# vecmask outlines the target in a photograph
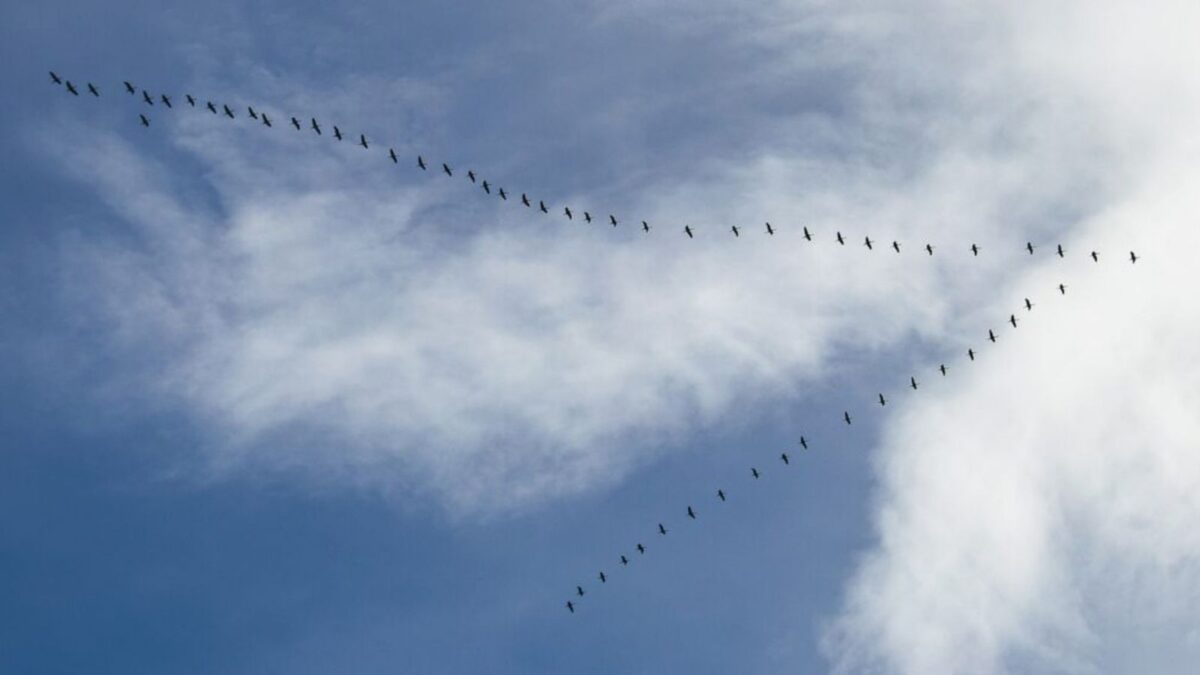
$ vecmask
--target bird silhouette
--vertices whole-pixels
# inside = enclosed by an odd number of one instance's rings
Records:
[[[775,232],[773,228],[769,222],[765,222],[766,228],[767,234],[773,236]]]
[[[1066,287],[1065,284],[1060,283],[1058,287],[1062,295],[1065,295],[1066,291]]]
[[[603,571],[600,571],[598,577],[601,582],[602,583],[606,583],[606,576]]]
[[[139,116],[141,123],[144,127],[149,127],[150,123],[149,119],[143,114],[139,114]]]
[[[575,611],[574,604],[570,601],[569,600],[566,602],[566,606],[572,614],[576,612]]]
[[[739,229],[737,226],[733,226],[732,225],[731,230],[735,235],[735,237],[739,237],[740,236]]]
[[[1061,244],[1057,244],[1057,253],[1060,258],[1066,257],[1064,255],[1065,252]]]
[[[206,106],[211,113],[215,114],[219,111],[217,111],[214,105],[211,101],[207,101]]]
[[[569,220],[573,220],[573,215],[569,207],[564,207],[564,213],[568,218]]]
[[[226,105],[222,105],[225,115],[231,119],[235,119],[235,116],[231,109]]]
[[[521,199],[522,203],[527,207],[530,207],[531,205],[525,193],[522,193]]]
[[[53,83],[61,85],[63,83],[61,78],[53,71],[48,71]]]
[[[490,184],[487,180],[483,180],[481,184],[482,189],[488,194],[491,194]]]
[[[977,257],[980,249],[977,245],[973,243],[970,248],[970,249],[973,254],[973,255]]]
[[[473,170],[468,170],[467,174],[469,179],[472,183],[476,183],[476,178],[474,173]]]
[[[1024,304],[1027,311],[1031,311],[1034,304],[1028,299],[1030,298],[1025,298],[1024,300]]]
[[[913,390],[917,390],[918,388],[918,384],[916,380],[915,381],[915,376],[910,376],[910,385]]]
[[[451,168],[445,163],[442,163],[443,172],[447,175],[452,177],[453,175]]]
[[[941,372],[942,376],[946,376],[948,368],[945,364],[941,364],[939,368],[940,372]]]
[[[810,232],[805,225],[803,228],[803,235],[806,240],[811,242],[812,241],[812,237]]]
[[[1094,262],[1098,262],[1098,254],[1096,251],[1092,251],[1091,254],[1090,254]]]
[[[844,420],[847,425],[850,425],[852,422],[851,417],[848,412],[849,411],[844,411]]]
[[[391,160],[394,164],[398,164],[398,158],[393,148],[389,148],[389,156]]]
[[[799,445],[803,448],[807,450],[808,449],[808,445],[805,437],[801,436],[799,441]]]
[[[508,197],[506,191],[502,188],[501,187],[498,191],[499,195],[502,199],[506,201]]]
[[[925,250],[927,251],[928,255],[932,256],[934,251],[934,247],[931,244],[927,243]]]
[[[690,504],[687,508],[687,515],[691,518],[696,520],[696,516],[694,511]]]
[[[1014,328],[1016,328],[1018,323],[1018,321],[1014,314],[1010,314],[1010,319],[1009,321]]]
[[[195,99],[192,95],[188,94],[184,94],[187,101],[191,107],[195,107],[196,103]]]
[[[542,213],[547,214],[548,214],[548,210],[546,206],[543,201],[539,200],[539,208]]]
[[[615,227],[618,225],[618,222],[614,215],[610,214],[609,218],[612,226]]]
[[[364,134],[360,134],[360,141],[359,145],[365,149],[369,149],[369,146]]]
[[[65,81],[65,86],[69,93],[75,96],[79,96],[79,92],[77,90],[69,80]]]
[[[1135,264],[1137,262],[1138,258],[1134,252],[1130,250],[1130,257],[1131,263]]]
[[[726,502],[726,496],[722,489],[718,489],[717,494],[717,495],[722,502]]]
[[[642,228],[645,234],[649,232],[651,228],[650,227],[646,221],[642,221]]]
[[[900,246],[898,242],[894,240],[892,243],[892,247],[896,253],[900,253]]]
[[[658,523],[658,529],[661,535],[666,535],[667,531],[665,527],[662,523]]]
[[[689,225],[685,225],[685,229],[684,227],[685,232],[689,239],[694,238],[693,232]]]
[[[751,470],[752,475],[755,479],[759,479],[760,475],[756,468],[752,467]]]
[[[837,233],[836,231],[836,238],[838,242],[840,245],[844,245],[845,243],[844,239],[839,230]]]
[[[91,94],[95,97],[101,96],[98,90],[92,83],[88,82],[86,86]],[[194,101],[193,104],[194,106]]]
[[[592,223],[592,218],[589,212],[585,211],[584,214],[585,221],[588,223]]]
[[[293,116],[292,118],[291,116],[291,122],[294,127],[297,131],[301,129],[300,121],[299,123],[298,119]]]
[[[423,156],[418,155],[418,160],[417,164],[421,170],[427,170],[427,166],[424,161],[422,157]]]
[[[640,543],[636,544],[636,548],[639,552],[639,554],[644,554],[645,550],[645,547]]]
[[[973,350],[974,349],[969,348],[967,351],[970,360],[973,361],[975,360],[975,354]]]
[[[869,236],[868,235],[865,239],[865,245],[869,250],[873,250],[873,245],[871,240]]]
[[[143,99],[146,104],[153,106],[154,102],[152,99],[144,89],[143,92]]]
[[[997,339],[992,329],[988,329],[988,338],[992,343],[996,343]]]
[[[623,566],[627,566],[628,564],[628,560],[626,556],[622,554],[620,557],[620,561]]]
[[[273,126],[267,114],[262,112],[261,116],[263,124],[269,128]]]
[[[1031,242],[1027,242],[1026,248],[1029,254],[1033,255],[1035,247]]]
[[[883,394],[881,393],[880,393],[878,398],[881,406],[886,406],[886,400]]]
[[[258,119],[258,116],[252,106],[247,106],[248,112],[251,118],[256,119]]]
[[[333,125],[334,134],[335,138],[339,141],[343,141],[343,136],[340,129],[337,125]]]
[[[585,593],[581,586],[577,585],[576,590],[577,596],[581,597],[585,595]]]
[[[128,93],[132,95],[136,93],[136,89],[129,81],[122,81]]]
[[[789,465],[790,461],[789,457],[786,453],[781,453],[780,457],[783,462],[785,465]]]

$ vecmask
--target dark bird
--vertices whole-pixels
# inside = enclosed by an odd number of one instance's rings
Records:
[[[507,200],[507,194],[503,188],[500,188],[498,191],[499,195],[503,200]]]
[[[592,217],[591,217],[589,212],[585,211],[584,214],[585,220],[588,224],[592,222]]]
[[[790,461],[789,456],[785,453],[781,453],[781,459],[785,465],[789,465]]]
[[[610,214],[609,218],[612,226],[617,226],[618,222],[614,215]]]
[[[161,102],[169,108],[174,108],[168,96],[164,94],[161,94],[160,97]]]
[[[934,247],[930,244],[927,243],[925,250],[927,251],[928,255],[932,256],[933,254]]]
[[[731,230],[735,235],[735,237],[739,237],[740,236],[739,229],[737,226],[733,226],[732,225]]]
[[[836,238],[839,244],[843,245],[845,244],[844,239],[839,230],[836,234]]]
[[[807,449],[808,449],[808,445],[805,437],[801,435],[800,439],[799,444],[802,448]]]
[[[490,184],[487,180],[483,180],[485,181],[482,181],[482,187],[486,194],[491,194]]]
[[[1024,298],[1024,304],[1027,311],[1031,311],[1031,310],[1034,305],[1028,298]]]
[[[606,576],[603,571],[600,571],[598,576],[600,581],[603,583],[606,583]]]
[[[941,364],[939,368],[940,372],[941,372],[942,376],[945,376],[947,372],[948,368],[945,364]]]
[[[1015,314],[1010,314],[1010,319],[1009,321],[1014,328],[1016,328],[1018,323],[1018,321],[1015,316]]]
[[[228,106],[223,104],[222,108],[223,108],[224,112],[230,119],[234,119],[236,117],[232,111]]]
[[[339,141],[343,141],[343,136],[339,129],[337,125],[333,125],[334,132],[335,138]]]
[[[266,113],[263,113],[261,116],[263,122],[265,126],[270,127],[268,128],[273,127],[273,126]]]
[[[620,557],[621,564],[624,566],[628,566],[628,560],[626,556],[622,554]]]
[[[645,233],[647,233],[650,231],[650,227],[646,221],[642,221],[642,228]]]
[[[139,117],[143,126],[145,127],[149,127],[150,125],[149,119],[143,114],[139,114]]]
[[[476,183],[476,178],[474,173],[473,170],[469,170],[467,173],[469,179],[472,183]]]
[[[247,106],[250,117],[254,119],[258,119],[258,115],[254,110],[252,106]]]
[[[849,411],[844,411],[844,419],[847,425],[848,425],[852,424],[851,417],[848,412]]]
[[[546,206],[542,200],[539,200],[539,208],[542,213],[547,214],[548,214],[548,210]]]
[[[297,131],[301,129],[300,121],[299,123],[298,119],[293,116],[292,118],[291,116],[291,122],[294,127]]]
[[[896,253],[900,253],[900,246],[898,242],[894,240],[892,244],[892,247]]]
[[[992,329],[989,329],[988,333],[989,339],[991,342],[996,343],[996,337]]]
[[[666,529],[662,523],[658,523],[658,529],[661,535],[663,535],[667,534],[667,530]]]
[[[527,207],[530,207],[531,205],[525,193],[522,193],[521,200],[523,204]]]
[[[685,225],[685,232],[689,238],[694,238],[693,232],[690,227],[690,225]]]
[[[442,167],[444,172],[445,173],[449,176],[453,177],[452,171],[449,166],[445,163],[442,163]]]
[[[365,149],[369,148],[368,142],[366,141],[365,136],[364,134],[360,134],[360,141],[359,145]]]
[[[1098,262],[1098,254],[1096,251],[1092,251],[1091,254],[1090,254],[1094,262]]]
[[[153,100],[145,90],[143,90],[143,99],[146,104],[153,106],[154,104]]]
[[[209,102],[206,102],[206,106],[211,113],[215,114],[219,111],[217,111],[214,105],[211,101],[207,101]]]
[[[49,74],[53,82],[53,83],[61,85],[63,83],[60,77],[53,71],[49,71]]]
[[[1058,287],[1062,295],[1065,295],[1066,289],[1067,288],[1064,284],[1060,283]]]
[[[577,595],[580,597],[584,596],[585,593],[581,586],[577,586]]]
[[[910,376],[910,385],[913,390],[917,390],[918,388],[918,384],[916,380],[915,381],[915,376]]]
[[[865,239],[865,245],[869,250],[873,250],[873,246],[872,242],[869,237],[868,235]]]
[[[1135,264],[1138,258],[1135,253],[1132,250],[1130,253],[1130,257],[1131,263]]]
[[[639,554],[644,554],[645,550],[645,547],[640,543],[639,542],[636,546],[637,551],[638,550]]]
[[[574,605],[569,599],[566,603],[566,606],[572,614],[575,612]]]
[[[1031,242],[1027,242],[1026,249],[1031,256],[1034,252],[1035,247]]]
[[[881,406],[886,406],[886,400],[883,394],[881,392],[879,395],[879,399]]]
[[[751,470],[752,474],[755,479],[759,479],[760,475],[756,468],[752,467]]]
[[[418,160],[417,164],[421,170],[427,170],[427,167],[423,159],[419,154],[418,156]]]
[[[687,515],[691,518],[696,520],[696,516],[692,507],[689,505],[687,508]]]
[[[389,148],[389,156],[391,160],[394,164],[398,164],[398,158],[393,148]]]
[[[99,97],[100,95],[98,90],[92,83],[88,82],[87,87],[90,93],[95,97]]]
[[[973,243],[970,248],[970,249],[974,256],[978,256],[978,253],[980,249],[977,245]]]
[[[774,230],[770,223],[766,221],[766,224],[765,222],[767,234],[773,236],[774,234]]]
[[[192,95],[188,94],[184,94],[187,101],[191,107],[195,107],[196,103],[195,99]]]
[[[803,235],[806,240],[811,242],[812,241],[812,237],[810,232],[809,231],[805,225],[803,228]]]
[[[970,360],[973,361],[975,360],[975,354],[973,350],[974,349],[969,348],[967,352]]]
[[[1063,258],[1065,252],[1061,244],[1057,244],[1057,253],[1061,259],[1062,258]]]
[[[573,215],[569,207],[564,207],[564,213],[568,218],[569,220],[573,220]]]
[[[726,502],[726,496],[722,489],[718,489],[717,494],[717,495],[722,502]]]
[[[129,81],[122,81],[128,93],[132,95],[136,93],[136,89]]]
[[[65,83],[66,88],[72,95],[79,96],[79,93],[73,85],[68,79]]]

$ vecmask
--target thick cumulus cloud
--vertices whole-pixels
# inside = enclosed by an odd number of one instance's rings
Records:
[[[1190,253],[1200,242],[1193,223],[1200,203],[1196,158],[1200,145],[1200,82],[1194,76],[1200,53],[1184,28],[1200,20],[1195,3],[1156,3],[1153,7],[1122,3],[1009,3],[995,9],[991,30],[1004,35],[991,58],[1009,60],[1021,75],[1015,95],[1032,91],[1070,103],[1071,114],[1061,121],[1118,150],[1112,168],[1124,185],[1098,198],[1079,237],[1116,256],[1136,248],[1143,259],[1134,266],[1073,265],[1067,270],[1034,269],[1007,284],[1004,294],[1020,298],[1067,280],[1067,297],[1049,297],[963,378],[902,411],[887,428],[878,461],[877,543],[862,559],[847,590],[843,611],[829,624],[824,645],[839,671],[921,673],[1078,672],[1193,672],[1200,649],[1200,541],[1194,525],[1200,517],[1200,407],[1200,311],[1190,297],[1198,279]]]
[[[204,454],[219,471],[243,466],[300,469],[313,477],[432,493],[456,512],[518,507],[608,484],[656,452],[719,420],[736,404],[789,397],[836,371],[842,355],[921,340],[937,342],[978,330],[979,301],[1009,279],[1025,240],[1074,242],[1073,224],[1102,210],[1132,169],[1108,170],[1128,140],[1094,132],[1075,92],[1053,93],[1053,78],[1030,85],[1032,65],[993,52],[1021,27],[1008,17],[999,29],[982,10],[810,3],[730,14],[741,30],[722,36],[706,13],[669,5],[646,14],[613,4],[598,11],[592,26],[605,42],[648,40],[678,71],[661,74],[615,57],[606,68],[629,74],[626,91],[590,102],[571,136],[645,140],[590,149],[599,166],[636,168],[620,175],[591,172],[588,192],[560,177],[578,168],[560,163],[534,170],[548,155],[515,147],[479,160],[541,183],[555,216],[529,211],[494,199],[456,174],[454,180],[409,166],[419,146],[397,143],[403,164],[393,167],[377,145],[368,151],[283,128],[270,131],[204,115],[157,115],[153,133],[131,140],[92,131],[61,140],[65,165],[129,226],[119,238],[94,230],[66,239],[72,296],[103,322],[137,389],[190,412],[213,432]],[[203,86],[227,92],[269,92],[280,109],[264,106],[282,128],[291,109],[314,104],[397,138],[455,138],[454,73],[383,80],[376,76],[291,87],[262,68],[240,81],[208,76]],[[562,53],[544,78],[583,90],[614,75]],[[606,215],[611,201],[622,205],[620,229],[557,216],[564,204]],[[429,100],[445,118],[399,116],[391,109]],[[638,129],[669,129],[661,144]],[[798,235],[803,224],[819,235],[811,245]],[[904,243],[901,256],[882,249],[894,238]],[[971,259],[965,249],[974,240],[987,254]],[[917,252],[927,241],[939,247],[933,259]],[[654,225],[649,237],[635,229],[641,217]],[[849,246],[833,244],[833,231],[845,232]],[[869,252],[861,241],[869,234],[881,245]],[[697,239],[683,236],[683,223],[695,226]]]

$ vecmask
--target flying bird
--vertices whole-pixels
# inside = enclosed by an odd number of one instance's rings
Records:
[[[1018,321],[1014,314],[1010,314],[1010,319],[1009,321],[1014,328],[1016,328],[1018,323]]]
[[[1031,256],[1034,252],[1035,247],[1031,242],[1027,242],[1026,249]]]
[[[566,603],[566,606],[572,614],[575,612],[574,605],[569,599]]]
[[[900,247],[899,242],[894,240],[892,243],[892,247],[896,253],[900,253]]]
[[[973,361],[975,360],[975,354],[973,350],[974,349],[969,348],[967,352],[970,360]]]
[[[613,227],[617,226],[618,222],[614,215],[610,214],[609,218],[611,223]]]
[[[273,127],[272,123],[266,113],[261,113],[262,120],[264,125],[268,127]]]
[[[942,376],[945,376],[947,372],[948,368],[945,364],[941,364],[939,368],[940,372],[941,372]]]
[[[785,453],[781,453],[781,459],[785,465],[789,465],[790,461],[789,456]]]
[[[132,95],[136,93],[136,89],[129,81],[122,81],[128,93]]]
[[[868,235],[865,239],[865,245],[869,250],[873,250],[873,246],[871,240]]]
[[[1130,257],[1131,263],[1135,264],[1138,259],[1137,255],[1132,251],[1130,251]]]
[[[214,105],[211,101],[207,101],[209,102],[206,102],[206,106],[211,113],[215,114],[219,111],[217,111]]]
[[[606,583],[606,576],[603,571],[600,571],[598,576],[601,583]]]
[[[717,494],[717,495],[722,502],[726,502],[726,496],[722,489],[718,489]]]
[[[766,221],[765,226],[766,224],[766,230],[768,234],[773,236],[774,234],[774,230],[770,223]]]
[[[300,121],[299,123],[298,119],[293,116],[292,118],[291,116],[291,122],[294,127],[297,131],[301,129]]]
[[[1027,298],[1024,299],[1024,304],[1027,311],[1031,311],[1034,304]]]
[[[1096,251],[1092,251],[1091,254],[1090,254],[1094,262],[1098,262],[1098,254]]]
[[[882,406],[886,406],[886,400],[883,394],[881,393],[880,393],[878,399],[879,397],[880,405]]]
[[[188,94],[184,94],[187,101],[191,107],[195,107],[196,103],[195,99],[192,95]]]
[[[812,241],[812,237],[810,232],[809,231],[805,225],[803,228],[803,235],[806,240],[811,242]]]
[[[970,249],[973,254],[973,255],[977,257],[980,249],[977,245],[973,243],[970,248]]]
[[[546,206],[542,200],[539,200],[539,208],[542,213],[547,214],[548,214],[548,210]]]
[[[149,127],[150,125],[149,119],[143,114],[139,114],[139,116],[141,123],[144,127]]]
[[[525,193],[522,193],[521,200],[523,204],[527,207],[530,207],[531,205]]]
[[[752,467],[751,470],[752,474],[755,479],[759,479],[760,475],[756,468]]]
[[[68,79],[65,83],[66,88],[72,95],[79,96],[79,93],[73,85]]]
[[[992,329],[988,329],[988,338],[992,343],[996,343],[997,340],[995,335]]]
[[[343,141],[343,136],[338,126],[333,124],[334,133],[335,137],[338,141]]]
[[[476,183],[476,178],[474,173],[473,170],[468,170],[467,174],[469,179],[472,183]]]
[[[1065,252],[1061,244],[1057,244],[1057,253],[1060,258],[1066,257],[1064,255]]]
[[[642,228],[645,233],[647,233],[650,231],[650,227],[646,221],[642,221]]]
[[[418,156],[418,160],[417,164],[421,170],[427,170],[427,167],[423,159],[419,154]]]
[[[645,550],[645,547],[640,543],[636,544],[636,548],[639,552],[639,554],[644,554]]]
[[[658,523],[658,529],[661,535],[663,535],[667,534],[667,530],[666,529],[662,523]]]
[[[503,188],[500,188],[498,191],[499,195],[503,200],[507,200],[507,194]]]
[[[739,232],[739,228],[737,226],[733,226],[732,225],[731,230],[735,235],[735,237],[739,237],[740,236]]]
[[[852,424],[851,417],[848,412],[849,411],[844,411],[844,419],[846,424],[848,425]]]
[[[577,590],[576,592],[579,597],[581,597],[585,595],[585,593],[581,586],[577,586]]]
[[[398,164],[398,158],[393,148],[389,148],[389,156],[391,160],[394,164]]]
[[[487,180],[483,180],[482,183],[482,187],[486,194],[491,194],[490,184]]]
[[[154,104],[153,100],[145,90],[143,90],[143,99],[146,104],[153,106]]]
[[[690,227],[690,225],[685,225],[684,229],[687,235],[690,239],[694,237],[693,232]]]
[[[910,376],[910,385],[913,390],[917,390],[918,388],[918,384],[916,380],[915,381],[915,376]]]
[[[588,224],[592,222],[592,217],[591,217],[589,212],[585,211],[584,214],[585,220]]]
[[[564,207],[564,213],[568,218],[569,220],[573,220],[573,215],[569,207]]]
[[[626,556],[622,554],[620,557],[621,564],[624,566],[628,566],[628,560]]]
[[[232,111],[228,106],[223,104],[223,108],[224,112],[230,119],[234,119],[236,117]]]
[[[844,239],[839,230],[836,234],[836,238],[839,244],[844,245],[845,243]]]
[[[1067,287],[1064,284],[1060,283],[1058,287],[1062,295],[1065,295]]]
[[[98,90],[92,83],[88,82],[87,87],[90,93],[95,97],[99,97],[100,95]]]
[[[449,176],[453,176],[452,170],[450,168],[446,163],[442,163],[442,167],[444,172],[445,173]]]
[[[248,110],[248,112],[251,118],[258,119],[258,115],[257,114],[254,110],[252,106],[247,106]]]
[[[799,445],[801,445],[804,449],[808,449],[808,445],[805,437],[801,436],[800,438]]]
[[[928,255],[932,256],[934,248],[931,244],[927,243],[925,250],[927,251]]]
[[[369,146],[366,139],[364,134],[360,134],[360,141],[359,145],[361,146],[365,149],[369,149]]]
[[[63,83],[60,77],[53,71],[49,71],[49,74],[53,82],[53,83],[61,85]]]
[[[168,96],[164,94],[160,95],[161,102],[169,108],[174,108]]]
[[[689,505],[687,508],[687,515],[691,518],[696,520],[696,516],[692,507]]]

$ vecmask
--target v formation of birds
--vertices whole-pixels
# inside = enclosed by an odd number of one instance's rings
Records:
[[[183,106],[228,119],[238,119],[241,107],[206,100],[200,106],[200,100],[190,94],[175,98],[165,93],[152,94],[124,80],[118,91],[123,91],[147,107],[138,113],[138,124],[150,129],[152,120],[146,111],[158,107],[168,111]],[[418,171],[438,171],[448,177],[462,176],[488,194],[508,202],[511,193],[494,183],[479,177],[475,171],[458,172],[446,162],[435,162],[417,154],[413,166]],[[315,117],[308,117],[308,123],[294,116],[277,115],[276,120],[285,120],[296,131],[310,130],[316,137],[328,134],[339,143],[347,136],[337,124],[322,125]],[[622,221],[610,212],[606,218],[565,206],[561,215],[571,222],[578,216],[585,224],[596,220],[617,227]],[[275,126],[265,109],[245,106],[246,118],[268,129]],[[85,96],[72,81],[51,71],[49,78],[71,96]],[[525,207],[549,215],[551,210],[543,200],[531,198],[525,193],[520,193],[519,203]],[[861,244],[872,252],[877,246],[901,253],[903,246],[899,241],[879,242],[866,236]],[[1022,305],[1004,321],[1014,329],[1018,328],[1020,311],[1031,312],[1037,303],[1025,297]],[[785,450],[768,460],[782,470],[792,465],[792,456]],[[745,476],[751,481],[761,479],[767,462],[748,466]],[[586,594],[583,584],[575,586],[574,599],[566,600],[566,608],[574,615],[578,600]],[[864,403],[863,408],[879,410],[886,407],[890,401],[881,391],[875,401]],[[717,486],[708,498],[721,505],[730,498],[724,486]],[[855,418],[849,409],[831,412],[845,426],[853,425]],[[679,511],[680,517],[698,521],[698,511],[691,503]],[[801,434],[793,451],[806,452],[815,443]],[[366,151],[376,146],[361,132],[355,144]],[[687,239],[695,239],[699,229],[686,223],[680,230]],[[921,382],[914,373],[903,387],[915,392],[920,390]],[[983,249],[975,243],[960,248],[965,253],[977,258]],[[930,372],[935,377],[946,377],[951,368],[944,362]],[[101,88],[86,81],[86,94],[94,98],[101,98]],[[781,227],[766,221],[762,235],[775,236]],[[963,354],[968,364],[977,360],[979,353],[972,345]],[[815,233],[803,225],[798,232],[807,242],[814,242]],[[614,558],[614,564],[626,567],[630,564],[629,554],[622,553]],[[838,230],[833,237],[824,240],[846,246],[847,238]],[[653,533],[665,538],[670,530],[663,522],[658,522]],[[926,242],[918,251],[932,258],[937,247]],[[733,225],[727,230],[736,238],[748,233],[744,227]],[[1034,256],[1039,246],[1028,241],[1021,248],[1030,256]],[[634,221],[644,234],[650,234],[652,227],[646,220]],[[1060,282],[1050,293],[1066,296],[1068,285]],[[989,328],[985,339],[990,344],[1000,340],[994,328]],[[401,159],[393,148],[388,148],[387,159],[398,165]],[[1061,259],[1066,257],[1067,250],[1059,243],[1051,252]],[[595,577],[601,585],[608,582],[610,574],[601,569]],[[639,540],[632,549],[643,556],[648,548]],[[1100,253],[1092,250],[1087,253],[1094,263],[1099,263]],[[1130,250],[1128,260],[1135,264],[1140,258]]]

